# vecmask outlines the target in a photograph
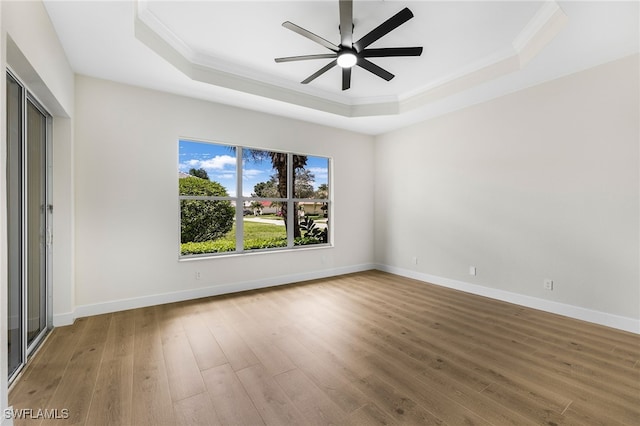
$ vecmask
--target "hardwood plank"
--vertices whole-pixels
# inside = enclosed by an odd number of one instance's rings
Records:
[[[321,425],[338,424],[345,418],[346,413],[324,393],[299,369],[293,369],[273,377],[306,420],[305,424]]]
[[[133,409],[132,424],[139,425],[171,425],[175,423],[173,407],[162,349],[162,340],[158,324],[156,307],[136,309],[134,344],[134,366],[132,400]]]
[[[327,332],[316,334],[316,330],[305,329],[298,324],[288,329],[293,337],[301,344],[307,348],[319,359],[326,368],[335,372],[350,382],[354,382],[361,378],[366,377],[373,374],[372,368],[364,362],[357,362],[363,360],[367,353],[353,350],[353,340],[344,346],[342,341],[338,344],[333,344],[335,336],[329,337]],[[342,359],[348,359],[354,361],[347,365],[341,362]]]
[[[215,410],[222,425],[263,425],[264,423],[261,417],[233,369],[229,364],[225,364],[207,370],[202,372],[204,381],[206,385],[210,400]]]
[[[160,331],[162,338],[162,350],[171,396],[174,402],[205,392],[205,388],[196,359],[191,347],[184,325],[184,318],[196,310],[197,302],[189,301],[159,307],[159,312],[162,318],[159,323]]]
[[[373,403],[369,403],[353,412],[345,418],[343,422],[339,423],[340,425],[349,426],[359,426],[390,425],[394,425],[398,424],[389,416],[383,412]]]
[[[209,323],[209,328],[218,343],[222,349],[226,358],[235,371],[260,363],[259,360],[250,348],[231,326],[220,324],[213,324]]]
[[[431,424],[438,425],[442,424],[443,420],[430,411],[424,408],[424,404],[419,404],[404,393],[374,375],[358,380],[356,386],[361,390],[379,407],[387,414],[399,423],[427,425]],[[486,424],[479,419],[474,419],[467,413],[461,413],[459,418],[466,420],[463,422],[450,424]]]
[[[187,337],[198,366],[201,371],[227,363],[229,363],[224,353],[213,335],[205,323],[200,313],[188,314],[183,319],[183,323],[185,331]]]
[[[204,392],[205,388],[200,371],[188,340],[187,335],[183,332],[164,340],[162,344],[162,349],[168,382],[172,400],[175,402]]]
[[[266,425],[286,425],[295,424],[302,425],[306,423],[304,418],[288,398],[262,365],[258,364],[243,369],[236,372],[237,375]]]
[[[274,343],[273,339],[273,335],[268,328],[261,324],[254,322],[248,323],[237,323],[233,325],[234,329],[242,339],[246,342],[248,346],[264,368],[273,376],[294,369],[295,365],[291,361]]]
[[[132,416],[133,355],[134,337],[134,311],[124,311],[113,315],[107,334],[104,351],[87,419],[88,424],[97,425],[130,424]]]
[[[212,405],[207,392],[205,392],[186,398],[174,403],[174,410],[177,424],[180,425],[199,426],[216,425],[222,424],[219,419]]]

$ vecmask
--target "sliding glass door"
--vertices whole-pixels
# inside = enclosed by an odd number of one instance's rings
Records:
[[[48,131],[49,117],[45,110],[31,97],[19,80],[8,73],[7,78],[7,187],[8,207],[7,211],[8,229],[8,371],[10,381],[18,374],[29,354],[43,338],[48,328],[48,272],[49,226],[51,210],[48,198]]]
[[[46,328],[47,324],[46,305],[46,260],[47,212],[46,179],[47,170],[46,157],[46,139],[47,116],[31,101],[27,99],[26,163],[27,167],[26,198],[27,207],[26,212],[27,227],[26,244],[27,253],[26,264],[27,268],[26,285],[27,344],[31,345]]]

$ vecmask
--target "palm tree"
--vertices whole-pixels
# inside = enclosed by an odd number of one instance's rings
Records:
[[[262,214],[262,208],[263,206],[261,202],[257,201],[252,201],[250,204],[250,208],[253,210],[254,214],[255,215]]]
[[[267,151],[252,149],[243,149],[243,156],[247,159],[258,162],[264,161],[268,159],[271,163],[273,168],[276,172],[277,190],[277,197],[287,199],[287,175],[288,171],[287,162],[288,155],[286,153]],[[292,155],[294,176],[296,171],[305,167],[307,162],[307,156],[299,155]],[[300,237],[301,235],[298,215],[296,213],[294,207],[293,218],[293,222],[294,226],[293,230],[294,238]],[[288,226],[287,213],[288,215],[288,203],[282,203],[282,215],[285,221],[285,226]]]

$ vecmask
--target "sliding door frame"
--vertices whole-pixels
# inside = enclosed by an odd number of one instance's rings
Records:
[[[19,167],[21,176],[19,189],[21,209],[19,217],[20,235],[20,276],[19,280],[21,309],[19,321],[21,326],[21,353],[20,365],[8,376],[9,385],[17,378],[24,369],[29,358],[43,341],[52,326],[52,290],[51,286],[52,276],[52,176],[52,116],[29,90],[22,80],[8,66],[5,76],[5,82],[10,78],[21,87],[21,96],[20,163]],[[28,186],[29,182],[28,157],[28,121],[27,112],[30,104],[45,118],[44,130],[45,134],[44,147],[44,168],[39,172],[43,174],[44,184],[43,204],[39,207],[43,210],[44,219],[42,223],[43,229],[29,229]],[[44,327],[29,341],[28,337],[29,323],[29,277],[28,264],[32,254],[29,253],[29,238],[32,231],[40,234],[39,254],[41,265],[41,279],[44,279],[44,287],[45,295],[40,300],[44,305]],[[8,247],[10,251],[17,247]]]

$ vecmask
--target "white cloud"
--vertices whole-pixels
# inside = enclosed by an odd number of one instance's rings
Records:
[[[207,169],[218,170],[222,170],[227,166],[234,166],[235,168],[236,162],[236,158],[226,155],[219,155],[207,160],[200,160],[201,166],[202,168]]]
[[[247,169],[243,170],[243,177],[246,179],[250,179],[261,175],[265,173],[265,171],[264,170],[254,169]]]
[[[192,159],[182,163],[181,162],[179,166],[181,170],[186,170],[190,168],[194,168],[198,169],[202,168],[208,171],[219,170],[223,170],[230,167],[235,169],[236,163],[236,158],[226,155],[220,155],[212,158],[203,160],[199,159]]]

